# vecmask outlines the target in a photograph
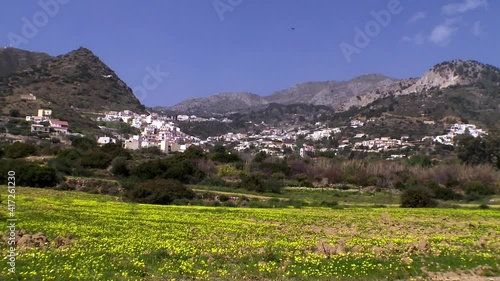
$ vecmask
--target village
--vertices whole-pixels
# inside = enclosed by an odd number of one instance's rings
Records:
[[[228,119],[204,118],[193,115],[161,116],[157,113],[139,114],[129,110],[109,111],[96,118],[96,122],[120,122],[125,123],[136,129],[137,134],[124,136],[115,130],[104,126],[98,126],[103,131],[103,135],[96,138],[99,145],[121,142],[126,149],[136,150],[144,148],[157,147],[164,153],[183,152],[191,145],[200,146],[207,150],[211,146],[222,143],[238,152],[261,152],[281,158],[291,154],[297,154],[301,157],[313,157],[318,153],[330,152],[336,154],[340,151],[345,150],[374,153],[393,152],[388,159],[406,158],[408,155],[398,153],[398,151],[430,143],[454,146],[453,140],[455,136],[467,133],[474,137],[479,137],[488,133],[472,124],[453,124],[445,135],[427,136],[419,140],[410,140],[408,136],[402,136],[398,139],[387,137],[372,138],[368,135],[361,133],[349,138],[342,136],[338,145],[322,145],[318,147],[315,143],[338,136],[347,128],[356,129],[366,126],[365,122],[355,119],[345,126],[330,128],[318,122],[311,128],[290,127],[286,129],[269,126],[265,129],[257,133],[235,133],[231,132],[221,135],[208,137],[203,139],[183,133],[179,127],[179,122],[207,122],[205,121],[228,123],[233,122]],[[36,116],[26,116],[26,121],[31,122],[31,133],[45,133],[57,136],[78,135],[70,132],[68,122],[53,118],[51,109],[39,109]]]

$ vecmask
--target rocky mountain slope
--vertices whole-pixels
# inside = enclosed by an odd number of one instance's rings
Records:
[[[419,79],[412,85],[397,94],[408,94],[428,91],[432,89],[442,89],[454,86],[460,86],[471,85],[486,80],[496,82],[500,81],[500,70],[493,66],[474,61],[452,60],[453,61],[444,62],[436,65],[429,70]]]
[[[379,99],[394,96],[424,92],[434,89],[442,89],[457,86],[473,85],[485,81],[496,83],[500,80],[500,72],[498,68],[473,61],[454,60],[436,65],[426,72],[419,78],[397,79],[378,74],[369,74],[360,76],[348,81],[332,81],[300,83],[284,90],[273,93],[268,96],[251,95],[253,101],[248,103],[248,97],[239,93],[234,94],[228,93],[215,95],[205,98],[190,99],[166,109],[173,111],[196,114],[215,113],[228,113],[232,111],[253,109],[273,103],[282,104],[307,104],[328,106],[338,112],[345,111],[352,107],[363,107]]]
[[[31,65],[39,64],[43,61],[53,58],[46,53],[32,52],[9,47],[0,49],[0,76],[4,76],[8,74],[16,72],[25,68]]]

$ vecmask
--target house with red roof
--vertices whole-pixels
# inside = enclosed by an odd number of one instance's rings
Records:
[[[50,122],[50,128],[57,133],[62,133],[67,134],[69,125],[67,121],[64,121],[56,119],[52,119],[48,122]]]

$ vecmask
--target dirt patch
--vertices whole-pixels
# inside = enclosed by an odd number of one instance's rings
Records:
[[[34,234],[30,234],[25,230],[16,231],[16,246],[19,250],[21,252],[25,251],[30,248],[39,248],[43,249],[52,248],[65,248],[72,245],[74,241],[71,236],[65,237],[61,236],[57,236],[55,239],[51,240],[42,232],[39,232]],[[7,244],[8,237],[5,235],[0,235],[1,240],[4,240]]]

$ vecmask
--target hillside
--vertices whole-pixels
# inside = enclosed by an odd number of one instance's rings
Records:
[[[29,66],[39,64],[46,60],[53,58],[45,53],[31,52],[14,48],[4,48],[0,50],[0,76],[4,76],[18,71],[28,67]]]
[[[189,113],[193,112],[194,113],[206,115],[210,115],[214,113],[225,113],[239,111],[262,106],[267,104],[268,102],[258,95],[250,93],[243,92],[241,93],[219,93],[206,98],[193,98],[189,99],[167,109],[172,111]]]
[[[80,116],[80,111],[90,111],[123,110],[128,109],[143,113],[144,107],[134,95],[131,89],[117,76],[115,72],[111,69],[89,50],[84,48],[79,48],[78,50],[46,60],[6,76],[0,79],[0,103],[3,114],[8,114],[11,109],[18,109],[22,115],[30,115],[35,114],[38,108],[48,108],[52,109],[57,118],[70,121],[73,125],[78,126],[97,128],[91,121]],[[21,100],[21,96],[30,93],[37,97],[36,101],[29,101]]]

